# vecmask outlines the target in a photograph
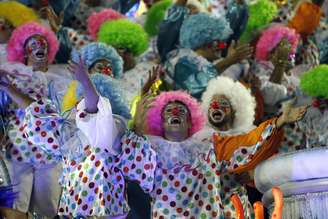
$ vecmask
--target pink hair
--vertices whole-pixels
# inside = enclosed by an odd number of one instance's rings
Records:
[[[59,44],[56,35],[49,29],[35,22],[29,22],[19,27],[14,30],[10,39],[7,46],[7,57],[8,61],[19,62],[24,63],[25,59],[24,60],[25,54],[25,46],[26,40],[35,35],[39,35],[44,36],[48,43],[48,63],[52,63],[59,48]]]
[[[268,60],[270,52],[285,38],[289,41],[292,47],[292,52],[295,53],[296,51],[299,38],[299,36],[294,29],[279,25],[275,25],[275,26],[269,28],[263,32],[256,46],[256,59],[259,60],[264,61]]]
[[[151,135],[160,136],[164,136],[163,122],[162,118],[162,114],[163,110],[167,104],[173,102],[177,101],[183,103],[188,109],[190,113],[191,117],[191,128],[189,131],[189,136],[191,136],[195,133],[203,128],[205,121],[205,117],[203,113],[200,105],[197,100],[193,98],[185,92],[181,91],[172,91],[168,92],[164,92],[157,96],[153,104],[153,107],[148,110],[147,117],[148,130]]]
[[[125,16],[116,11],[112,9],[105,9],[99,12],[95,12],[90,15],[87,21],[88,27],[88,31],[92,39],[95,40],[97,39],[97,34],[101,26],[105,21],[109,21],[118,19],[125,18]]]

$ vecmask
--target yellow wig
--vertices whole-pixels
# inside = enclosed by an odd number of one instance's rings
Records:
[[[64,112],[69,110],[73,108],[78,103],[77,90],[78,83],[75,79],[74,81],[72,81],[67,90],[63,98],[62,102],[61,111]]]
[[[9,21],[12,26],[17,27],[24,24],[28,22],[33,22],[31,21],[37,22],[39,21],[38,17],[34,10],[26,6],[25,5],[15,1],[9,1],[5,2],[0,2],[0,17],[1,17]]]

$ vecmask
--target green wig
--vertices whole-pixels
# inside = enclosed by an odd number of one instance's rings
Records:
[[[278,14],[278,9],[275,3],[269,0],[258,0],[249,5],[249,18],[244,32],[241,36],[240,41],[244,43],[250,42],[261,30],[263,28],[271,22]]]
[[[98,33],[98,41],[103,42],[117,49],[125,49],[129,52],[136,56],[137,56],[145,52],[148,47],[148,35],[140,25],[133,22],[127,19],[117,19],[119,20],[108,21],[101,25],[100,29]]]
[[[159,30],[159,26],[162,20],[164,19],[166,12],[168,9],[172,4],[172,0],[163,0],[154,4],[147,13],[147,15],[144,27],[145,31],[147,32],[149,36],[154,36],[158,34]]]
[[[313,97],[320,97],[327,98],[328,100],[328,65],[320,65],[315,68],[310,70],[302,75],[301,80],[301,90],[306,94]]]

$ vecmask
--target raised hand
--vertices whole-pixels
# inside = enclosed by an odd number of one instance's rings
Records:
[[[138,103],[134,120],[134,129],[137,135],[143,135],[147,133],[147,123],[146,118],[148,110],[151,107],[155,97],[150,94],[145,94]]]
[[[231,45],[229,46],[227,58],[231,60],[232,64],[234,64],[240,62],[245,59],[247,59],[251,57],[253,53],[253,48],[248,44],[238,44],[234,42],[236,41],[232,41]]]
[[[151,70],[149,70],[148,74],[148,78],[147,82],[143,86],[141,94],[144,95],[148,93],[151,89],[154,83],[162,77],[165,73],[163,69],[160,65],[156,65],[158,66],[154,66]]]
[[[78,63],[73,61],[72,60],[68,61],[68,70],[75,76],[76,80],[77,80],[82,84],[83,84],[89,81],[88,69],[81,57],[79,55],[79,58]]]
[[[283,105],[283,111],[282,115],[278,118],[277,122],[277,126],[280,127],[281,127],[285,124],[295,122],[301,120],[305,114],[309,106],[293,107],[294,100],[292,100]]]
[[[47,6],[49,7],[45,7],[41,8],[39,12],[41,16],[42,17],[48,20],[52,30],[57,33],[64,19],[64,11],[61,11],[59,15],[59,16],[56,14],[52,8],[53,7]]]

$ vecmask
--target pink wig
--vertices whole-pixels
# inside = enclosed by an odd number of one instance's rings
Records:
[[[24,60],[25,54],[25,46],[26,40],[35,35],[39,35],[44,36],[48,43],[48,63],[52,63],[59,48],[59,44],[56,35],[49,29],[35,22],[29,22],[15,29],[11,36],[7,46],[7,57],[8,61],[19,62],[24,63],[25,59]]]
[[[95,40],[97,39],[97,34],[101,26],[105,21],[109,21],[118,19],[125,18],[125,16],[116,11],[112,9],[105,9],[99,12],[95,12],[90,15],[87,21],[88,25],[88,31],[92,39]]]
[[[148,130],[151,135],[160,136],[164,136],[162,113],[166,105],[169,103],[177,101],[183,103],[188,109],[190,113],[191,117],[191,128],[189,131],[189,136],[191,136],[195,133],[203,128],[205,121],[205,117],[203,113],[200,105],[197,100],[193,98],[185,92],[179,91],[172,91],[168,92],[164,92],[157,96],[153,104],[153,107],[148,110],[147,117]]]
[[[264,61],[268,60],[270,52],[285,38],[289,41],[292,47],[292,52],[295,53],[296,51],[299,38],[299,36],[294,29],[279,25],[275,25],[275,26],[269,28],[263,32],[257,44],[256,49],[256,59],[259,60]]]

